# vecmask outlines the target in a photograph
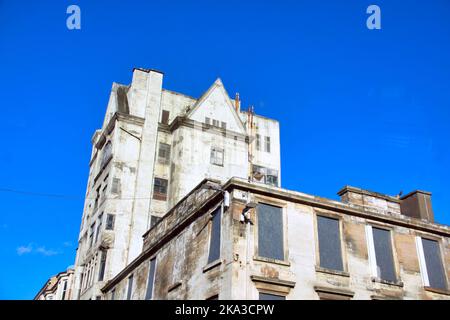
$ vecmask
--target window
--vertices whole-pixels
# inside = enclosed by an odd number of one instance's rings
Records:
[[[159,145],[158,159],[160,163],[168,164],[170,161],[170,145],[165,143],[160,142]]]
[[[157,258],[154,258],[150,260],[149,266],[149,270],[147,287],[145,299],[147,300],[151,300],[153,296],[153,291],[155,275],[156,259]]]
[[[156,178],[155,177],[154,182],[153,199],[166,201],[165,200],[167,199],[167,190],[168,182],[166,179]]]
[[[213,120],[213,126],[215,127],[219,127],[220,126],[220,122],[218,120],[214,119]]]
[[[63,282],[63,287],[62,296],[61,300],[65,300],[66,293],[67,289],[67,280],[66,280],[64,281]]]
[[[166,110],[162,110],[162,116],[161,123],[169,125],[167,124],[169,124],[169,120],[170,112]]]
[[[265,184],[274,186],[278,186],[278,172],[277,170],[267,169],[266,168]]]
[[[226,129],[226,122],[221,122],[221,127],[222,129]]]
[[[96,196],[94,204],[94,212],[98,207],[100,195],[101,186],[99,186],[96,190]]]
[[[114,228],[115,216],[112,214],[107,214],[106,225],[106,230],[113,230]]]
[[[261,136],[258,134],[256,134],[256,150],[260,151],[261,149]]]
[[[210,125],[211,122],[209,117],[205,117],[205,123],[206,125]]]
[[[286,297],[284,296],[260,292],[259,295],[259,300],[286,300]]]
[[[210,163],[214,165],[223,166],[224,154],[224,150],[220,148],[213,147],[212,149],[211,147],[211,154]]]
[[[424,286],[439,289],[447,290],[447,283],[440,250],[439,244],[436,240],[431,240],[419,237],[417,237],[416,241],[418,252],[420,267],[421,272]]]
[[[89,247],[92,247],[93,243],[94,236],[95,230],[95,222],[91,225],[90,229],[89,242]]]
[[[101,213],[98,218],[98,222],[96,234],[95,239],[95,244],[98,240],[99,235],[101,232],[102,223],[103,217],[103,213]]]
[[[130,300],[132,296],[133,284],[133,275],[131,275],[128,279],[127,297],[127,300]]]
[[[115,295],[116,291],[115,287],[111,292],[111,300],[115,300]]]
[[[106,250],[102,250],[101,253],[100,265],[99,272],[98,281],[103,281],[104,277],[106,262],[107,255],[107,251]]]
[[[266,204],[259,203],[257,207],[258,233],[258,255],[261,257],[280,260],[284,260],[284,249],[283,226],[282,208]]]
[[[211,263],[219,259],[220,259],[221,233],[221,214],[222,208],[220,205],[212,214],[212,218],[210,238],[209,254],[208,259],[208,263]]]
[[[120,192],[120,179],[118,178],[113,178],[112,182],[112,186],[111,191],[112,193],[117,194]]]
[[[161,220],[161,218],[153,215],[151,217],[150,223],[150,227],[152,227],[156,224]]]
[[[389,230],[382,229],[370,226],[366,226],[366,230],[367,234],[370,264],[372,268],[372,273],[376,278],[387,281],[393,282],[397,282],[396,274],[393,257],[391,234]]]
[[[266,136],[265,139],[265,151],[270,153],[270,137]]]
[[[102,159],[101,164],[102,169],[109,161],[112,157],[112,146],[111,142],[109,142],[104,146]]]
[[[343,271],[343,265],[341,247],[340,232],[339,221],[340,220],[322,216],[317,216],[317,220],[318,236],[320,267],[334,270]]]

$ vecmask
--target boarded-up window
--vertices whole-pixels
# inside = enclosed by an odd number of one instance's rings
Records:
[[[259,300],[286,300],[286,297],[284,296],[271,294],[265,293],[260,292],[259,295]]]
[[[162,116],[161,123],[165,124],[169,124],[169,120],[170,112],[166,110],[162,110]]]
[[[168,182],[166,179],[156,178],[155,177],[154,182],[153,199],[166,201],[165,200],[167,199],[167,190]]]
[[[132,296],[133,284],[133,275],[131,275],[128,279],[128,283],[127,296],[127,300],[130,300]]]
[[[147,288],[145,298],[147,300],[151,300],[153,296],[153,291],[155,275],[156,259],[157,258],[152,258],[154,259],[150,260],[149,267],[148,280],[147,284]]]
[[[341,250],[340,230],[339,225],[339,221],[340,220],[322,216],[317,216],[318,238],[319,243],[319,247],[320,267],[336,270],[343,271],[343,266]]]
[[[107,255],[107,251],[105,250],[104,249],[101,253],[101,257],[100,264],[99,272],[98,281],[103,281],[104,277],[106,262]]]
[[[447,287],[441,255],[439,245],[437,241],[422,238],[423,251],[424,255],[427,272],[428,278],[429,286],[434,288],[447,290]]]
[[[208,263],[214,262],[220,258],[221,235],[221,206],[219,206],[212,214],[212,218],[210,238],[209,254],[208,259]]]
[[[158,159],[160,163],[168,164],[170,161],[170,145],[165,143],[160,142],[159,145]]]
[[[265,151],[270,153],[271,152],[270,137],[266,136],[265,139]]]
[[[376,228],[372,228],[373,236],[373,241],[378,274],[381,279],[393,282],[397,281],[393,257],[391,237],[390,231],[382,229]]]
[[[212,148],[211,149],[211,154],[210,163],[216,165],[223,166],[224,160],[224,150],[220,148],[214,147]]]
[[[284,260],[283,219],[282,212],[282,208],[270,205],[260,203],[257,207],[258,235],[258,256],[263,257],[280,260]]]

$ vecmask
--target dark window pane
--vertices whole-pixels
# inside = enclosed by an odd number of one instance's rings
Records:
[[[133,283],[133,275],[131,275],[128,279],[128,285],[127,296],[127,300],[130,300],[132,295]]]
[[[153,287],[154,283],[155,271],[156,259],[153,259],[150,261],[148,278],[147,289],[145,299],[147,300],[151,300],[153,295]]]
[[[112,214],[107,214],[106,226],[106,230],[113,230],[114,228],[114,219],[115,221],[114,217],[116,217]]]
[[[168,124],[169,122],[169,118],[170,112],[166,110],[163,110],[162,113],[162,118],[161,122],[164,124]]]
[[[104,277],[106,263],[107,251],[105,250],[104,249],[101,253],[101,257],[99,273],[98,281],[103,281]]]
[[[320,267],[336,270],[343,271],[343,267],[341,249],[341,245],[339,227],[339,220],[322,216],[318,216],[317,215],[319,248],[320,262]]]
[[[283,228],[282,208],[260,203],[257,207],[258,215],[257,219],[258,221],[258,254],[259,256],[273,259],[284,260]]]
[[[259,300],[286,300],[286,297],[284,296],[270,294],[264,293],[259,293]]]
[[[429,282],[430,287],[447,290],[447,286],[441,256],[438,241],[430,240],[422,238],[423,249],[424,253]]]
[[[166,179],[156,178],[154,180],[154,186],[153,199],[162,200],[164,200],[164,202],[167,198],[167,190],[168,182]]]
[[[373,238],[377,265],[379,272],[380,279],[389,281],[396,282],[397,280],[395,273],[393,257],[390,231],[382,229],[376,228],[372,228],[373,232]]]
[[[210,243],[208,261],[208,263],[218,260],[220,257],[221,234],[221,207],[219,206],[213,213],[211,230]]]
[[[153,215],[151,216],[150,227],[152,227],[156,224],[161,220],[161,218]]]

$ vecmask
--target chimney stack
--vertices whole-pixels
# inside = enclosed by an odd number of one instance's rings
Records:
[[[409,217],[426,220],[430,222],[434,222],[434,216],[432,208],[431,199],[431,193],[424,191],[416,190],[400,198],[401,202],[400,205],[402,214]]]

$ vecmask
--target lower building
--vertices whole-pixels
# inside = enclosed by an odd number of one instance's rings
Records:
[[[415,191],[404,196],[389,196],[348,186],[339,191],[340,202],[232,177],[225,185],[207,178],[175,205],[161,220],[145,233],[142,253],[102,288],[103,299],[279,299],[450,299],[449,285],[450,269],[450,227],[434,223],[431,202],[431,194],[423,191]]]
[[[34,300],[72,300],[72,288],[74,269],[68,269],[67,271],[61,272],[54,276],[49,279],[41,289],[35,297]]]

